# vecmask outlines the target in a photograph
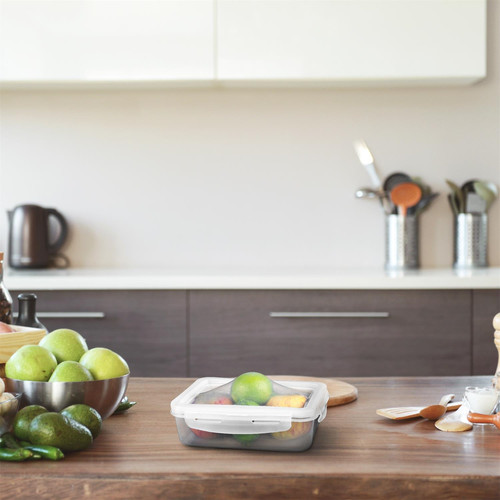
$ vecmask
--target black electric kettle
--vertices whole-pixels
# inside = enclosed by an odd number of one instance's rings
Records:
[[[9,245],[8,258],[10,267],[17,269],[55,267],[68,267],[69,261],[66,257],[58,252],[66,240],[68,232],[68,225],[66,219],[56,210],[52,208],[45,208],[35,205],[21,205],[15,207],[12,211],[8,211],[9,223]],[[49,218],[53,218],[57,222],[59,231],[54,241],[50,241],[50,225]]]

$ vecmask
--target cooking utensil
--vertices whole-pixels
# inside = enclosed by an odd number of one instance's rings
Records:
[[[470,180],[465,182],[460,188],[465,197],[467,193],[471,192],[475,192],[474,183],[478,181],[478,179],[472,179]]]
[[[391,191],[390,196],[391,200],[398,208],[399,213],[403,216],[406,216],[407,209],[416,205],[420,201],[422,194],[420,187],[416,184],[411,182],[407,182],[396,185]]]
[[[339,380],[328,378],[322,378],[303,376],[275,375],[277,376],[269,375],[272,380],[281,381],[302,381],[321,382],[326,384],[329,395],[330,396],[327,405],[328,407],[341,405],[349,403],[357,399],[358,391],[355,386]]]
[[[484,200],[486,204],[485,211],[487,211],[498,195],[496,190],[496,186],[492,183],[481,181],[476,181],[474,185],[475,192]]]
[[[481,214],[486,212],[487,202],[478,194],[474,192],[470,191],[466,193],[466,213],[477,214]]]
[[[430,195],[432,190],[430,186],[426,184],[420,176],[412,176],[411,181],[417,184],[418,184],[422,191],[422,196],[424,197]]]
[[[440,401],[437,405],[431,405],[424,408],[419,412],[420,416],[429,420],[436,420],[443,416],[447,412],[447,408],[446,406],[450,401],[454,399],[454,394],[447,394],[442,397]]]
[[[399,184],[409,182],[413,182],[410,176],[402,172],[396,172],[389,175],[385,180],[383,184],[383,188],[385,192],[390,193],[395,186]]]
[[[465,206],[464,200],[464,196],[461,189],[458,186],[458,185],[451,181],[447,179],[446,178],[446,182],[452,191],[457,211],[456,213],[460,213],[464,212]]]
[[[469,422],[476,423],[487,423],[495,425],[496,427],[500,429],[500,413],[490,415],[475,413],[469,413],[467,417]]]
[[[376,410],[376,413],[381,416],[394,420],[402,420],[414,418],[421,417],[420,411],[428,407],[423,407],[402,407],[388,408]],[[462,402],[454,402],[446,404],[446,411],[458,410],[462,404]]]
[[[365,168],[370,178],[373,185],[377,190],[381,190],[382,184],[380,177],[376,169],[373,156],[368,148],[366,144],[363,140],[356,140],[353,144],[358,157],[361,163]]]
[[[455,412],[451,414],[447,414],[435,422],[435,427],[441,431],[450,432],[460,432],[467,431],[472,429],[472,424],[467,419],[467,415],[469,411],[468,407],[465,403]]]
[[[454,195],[450,193],[449,195],[448,193],[448,200],[451,208],[454,215],[458,215],[459,213],[459,208],[457,204],[457,200],[455,196]]]
[[[375,190],[370,188],[359,188],[355,193],[355,197],[358,198],[375,198],[379,197],[379,193]]]
[[[431,193],[427,195],[423,195],[420,201],[414,207],[410,207],[408,210],[408,214],[417,216],[421,214],[439,194],[440,193]]]
[[[373,155],[371,153],[366,144],[363,140],[358,140],[353,142],[354,148],[361,164],[362,164],[370,177],[371,181],[376,192],[378,193],[381,205],[386,213],[391,213],[391,208],[385,192],[382,187],[382,182],[375,166]]]

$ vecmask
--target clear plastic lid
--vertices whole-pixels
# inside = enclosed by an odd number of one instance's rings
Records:
[[[303,422],[317,420],[322,421],[326,415],[326,407],[329,397],[326,385],[320,382],[304,381],[287,381],[273,382],[274,393],[281,395],[301,394],[306,396],[306,401],[303,407],[276,406],[249,406],[237,404],[206,404],[197,402],[200,396],[215,391],[223,395],[234,379],[205,377],[197,380],[171,402],[171,414],[177,418],[183,418],[190,428],[211,432],[227,434],[235,433],[248,434],[259,434],[279,432],[290,429],[292,422]]]

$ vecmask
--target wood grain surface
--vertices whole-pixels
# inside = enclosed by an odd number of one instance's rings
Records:
[[[189,292],[189,376],[202,377],[208,373],[212,376],[232,377],[248,371],[267,373],[296,373],[301,375],[339,378],[366,376],[458,376],[471,374],[471,290],[379,290],[375,293],[371,290],[194,290]],[[278,318],[269,316],[272,311],[303,312],[389,312],[388,318]]]
[[[130,398],[139,402],[129,413],[111,417],[104,422],[102,433],[87,451],[68,454],[62,462],[37,461],[21,463],[2,462],[0,466],[1,498],[62,498],[66,499],[97,498],[239,499],[262,498],[306,499],[349,498],[447,499],[456,498],[498,499],[500,494],[500,431],[493,426],[483,426],[466,433],[445,433],[435,429],[434,423],[426,420],[396,422],[375,415],[376,409],[393,406],[424,405],[450,392],[461,395],[467,385],[488,385],[491,377],[454,377],[450,378],[362,378],[345,380],[359,389],[359,399],[350,404],[329,408],[327,418],[320,424],[312,448],[304,453],[287,453],[190,448],[179,443],[174,419],[170,414],[170,401],[191,383],[192,379],[131,379],[128,392]]]
[[[336,379],[301,376],[277,375],[270,375],[269,377],[274,380],[281,381],[294,381],[292,380],[301,381],[312,381],[321,382],[326,385],[330,397],[327,404],[328,407],[337,406],[349,403],[356,400],[358,395],[358,391],[356,387],[346,382]]]
[[[45,330],[39,329],[16,326],[11,326],[16,329],[16,331],[0,334],[0,363],[5,364],[12,355],[22,346],[32,344],[37,344],[46,334]]]

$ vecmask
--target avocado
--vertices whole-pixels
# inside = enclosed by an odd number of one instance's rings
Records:
[[[13,423],[13,427],[14,435],[19,439],[25,441],[29,441],[29,427],[33,419],[40,414],[48,412],[48,410],[42,406],[38,405],[29,405],[20,410],[16,415]]]
[[[89,429],[77,422],[59,413],[51,412],[46,412],[35,417],[31,422],[29,429],[29,441],[34,444],[54,446],[64,451],[77,451],[85,449],[91,445],[93,440],[92,435]]]
[[[93,408],[84,404],[74,404],[60,411],[61,414],[72,419],[88,428],[91,432],[94,439],[99,435],[102,424],[102,419],[99,413]]]

